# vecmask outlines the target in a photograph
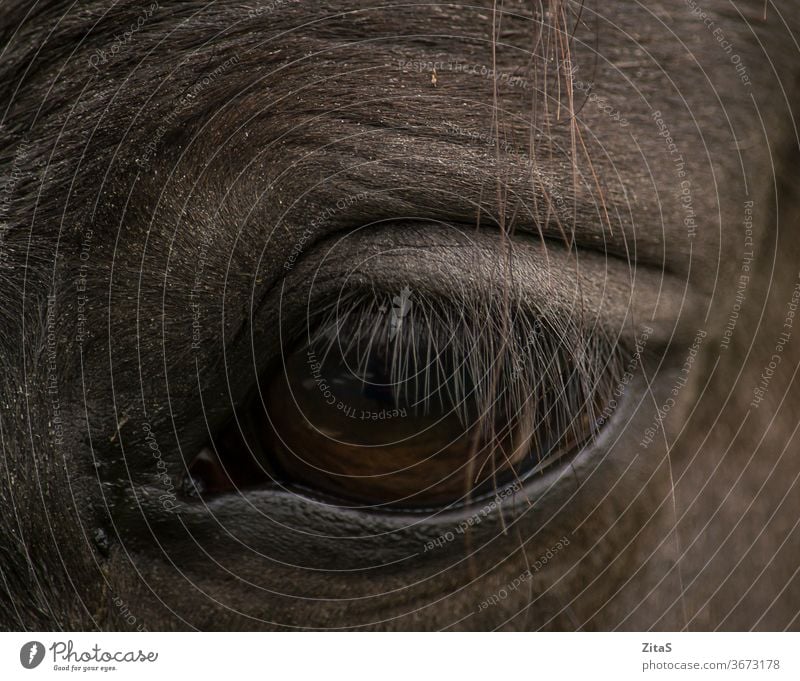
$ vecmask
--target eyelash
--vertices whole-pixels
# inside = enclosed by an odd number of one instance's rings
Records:
[[[471,487],[460,503],[466,503],[515,480],[517,485],[589,444],[610,416],[613,397],[623,375],[623,346],[604,335],[600,326],[590,327],[578,316],[552,315],[511,304],[509,298],[459,302],[405,288],[399,294],[358,286],[326,305],[310,304],[305,324],[289,336],[297,340],[282,347],[281,360],[259,382],[259,392],[244,400],[234,420],[228,422],[190,464],[182,491],[188,497],[267,482],[307,489],[309,485],[285,468],[287,453],[295,452],[286,440],[269,438],[275,416],[286,425],[306,421],[313,429],[314,418],[301,412],[294,389],[281,382],[279,371],[305,382],[296,386],[322,400],[317,390],[329,390],[319,380],[329,354],[333,353],[332,375],[322,376],[338,390],[375,391],[380,403],[402,408],[403,422],[435,435],[425,461],[443,450],[451,436],[469,441],[458,464]],[[356,441],[367,423],[342,412]],[[342,406],[332,407],[325,394],[325,411],[332,416]],[[323,434],[321,442],[306,444],[314,452],[328,440]],[[358,457],[352,462],[356,469],[371,458]],[[449,416],[455,411],[458,418],[455,431]],[[290,457],[288,466],[304,460],[301,449],[298,460]],[[424,416],[420,422],[406,421],[406,417]],[[386,386],[394,392],[387,403]],[[449,419],[443,431],[439,419]]]
[[[494,299],[486,302],[462,301],[461,305],[407,289],[407,307],[403,308],[403,292],[394,295],[379,291],[362,289],[343,294],[333,304],[309,316],[305,342],[322,361],[330,351],[345,355],[354,350],[358,366],[353,368],[361,377],[370,356],[388,351],[392,389],[408,391],[409,386],[423,386],[424,400],[410,406],[424,414],[438,396],[441,405],[442,392],[428,387],[448,385],[448,402],[460,407],[459,414],[466,427],[470,420],[469,402],[473,402],[482,436],[494,436],[498,415],[512,422],[529,424],[519,436],[530,445],[526,448],[541,462],[557,444],[572,434],[579,445],[598,434],[598,422],[624,371],[624,353],[619,344],[606,337],[599,325],[589,328],[573,317],[536,314]],[[455,376],[447,375],[447,366],[456,368]]]

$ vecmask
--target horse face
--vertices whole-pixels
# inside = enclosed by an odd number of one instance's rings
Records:
[[[32,628],[188,629],[361,628],[573,629],[780,628],[796,623],[796,507],[788,496],[796,479],[793,317],[799,296],[790,172],[795,160],[796,45],[790,19],[759,3],[687,5],[567,2],[365,7],[337,1],[320,4],[277,0],[267,3],[90,3],[79,10],[57,3],[33,18],[19,2],[9,5],[0,75],[5,94],[2,262],[3,371],[2,590],[4,626]]]

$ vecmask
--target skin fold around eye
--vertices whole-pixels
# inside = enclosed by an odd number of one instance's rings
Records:
[[[433,311],[447,304],[451,312],[439,319],[445,327],[464,329],[472,325],[462,318],[455,327],[452,322],[469,311],[476,329],[486,330],[487,320],[503,319],[509,309],[516,310],[516,318],[555,332],[568,321],[573,332],[564,339],[592,337],[619,348],[622,355],[633,354],[639,329],[644,325],[652,329],[645,348],[648,362],[658,363],[674,348],[691,341],[695,330],[685,323],[676,325],[679,309],[702,308],[705,300],[696,292],[689,293],[680,278],[595,253],[570,251],[562,244],[518,234],[508,240],[507,263],[497,231],[430,220],[398,224],[381,222],[339,234],[309,247],[278,283],[270,279],[269,241],[264,244],[263,262],[254,273],[250,300],[243,305],[241,295],[226,301],[226,319],[242,312],[246,320],[241,331],[224,341],[224,363],[217,362],[218,351],[203,358],[204,412],[207,424],[186,453],[187,466],[209,437],[217,438],[237,417],[232,416],[257,395],[260,401],[267,393],[267,381],[282,369],[281,358],[309,343],[327,319],[327,310],[357,290],[388,309],[407,286],[411,293],[411,319],[426,309]],[[511,338],[508,328],[499,328],[498,338]],[[521,337],[538,337],[520,326]],[[241,445],[246,452],[255,447],[249,440]],[[367,313],[359,318],[366,324],[371,317]],[[502,292],[507,293],[508,310],[503,302]],[[261,405],[260,419],[267,409]]]
[[[247,391],[235,382],[229,400],[235,415],[219,421],[206,447],[188,461],[187,491],[192,495],[243,493],[267,484],[305,492],[354,509],[428,509],[462,505],[505,484],[520,482],[579,450],[594,439],[612,417],[620,395],[620,376],[628,370],[641,328],[649,329],[644,358],[653,362],[690,331],[673,323],[676,307],[702,304],[698,296],[687,297],[677,278],[609,256],[570,249],[561,243],[432,221],[402,224],[380,223],[329,238],[305,252],[282,282],[263,297],[254,289],[249,336],[230,348],[229,361],[242,362],[247,340],[253,363]],[[276,348],[269,362],[259,362],[268,346]]]

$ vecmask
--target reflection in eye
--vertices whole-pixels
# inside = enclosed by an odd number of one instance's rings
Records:
[[[200,493],[225,492],[271,480],[310,489],[346,503],[416,508],[446,505],[486,493],[541,470],[581,448],[593,436],[597,419],[609,400],[620,373],[618,351],[568,322],[544,324],[519,311],[502,314],[496,308],[462,313],[440,302],[394,296],[394,300],[375,294],[353,296],[316,321],[297,348],[285,352],[280,365],[261,381],[260,391],[215,440],[214,447],[204,449],[189,468],[192,487]]]

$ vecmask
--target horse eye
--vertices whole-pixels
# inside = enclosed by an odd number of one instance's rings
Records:
[[[545,358],[530,356],[537,346],[528,339],[511,346],[512,361],[501,355],[489,356],[478,343],[466,342],[458,327],[449,329],[408,316],[400,327],[396,319],[371,310],[356,322],[326,324],[299,347],[285,354],[280,364],[261,382],[260,390],[209,448],[203,450],[190,465],[191,488],[204,493],[220,493],[269,481],[303,487],[348,504],[416,508],[440,507],[484,494],[513,482],[576,450],[590,438],[591,430],[586,405],[575,404],[575,381],[584,377],[565,346]]]

